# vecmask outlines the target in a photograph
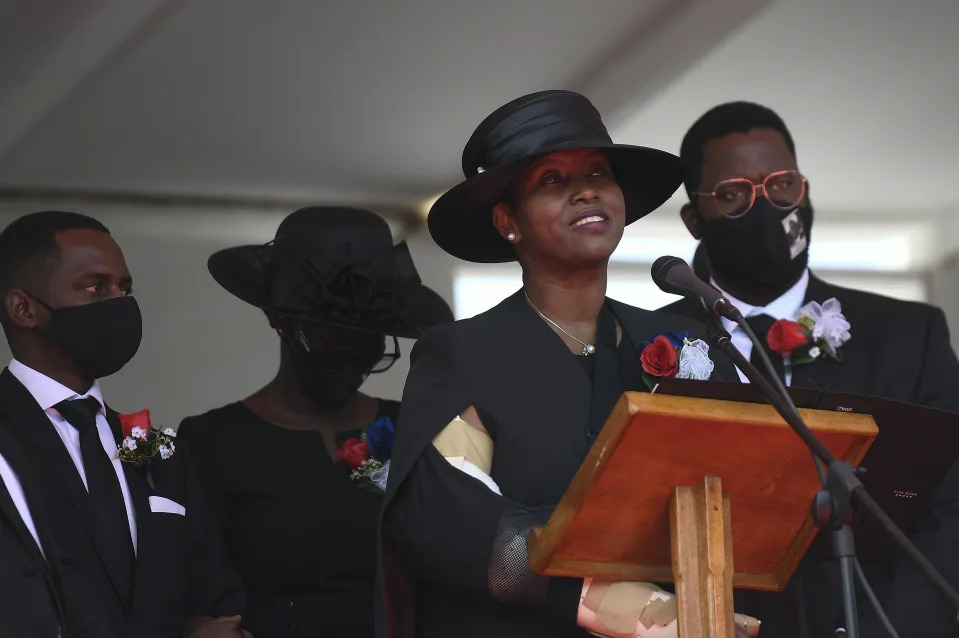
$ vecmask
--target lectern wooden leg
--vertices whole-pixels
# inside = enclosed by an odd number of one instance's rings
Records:
[[[723,495],[720,477],[706,476],[700,485],[693,487],[677,487],[670,504],[672,562],[676,590],[679,638],[731,638],[735,637],[732,582],[733,570],[729,498]]]

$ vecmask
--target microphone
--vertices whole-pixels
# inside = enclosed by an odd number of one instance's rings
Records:
[[[740,311],[734,306],[717,290],[697,277],[690,267],[683,259],[673,256],[662,256],[655,261],[651,268],[651,275],[654,282],[663,291],[672,294],[676,294],[697,300],[701,303],[708,316],[723,317],[738,323],[743,317]]]

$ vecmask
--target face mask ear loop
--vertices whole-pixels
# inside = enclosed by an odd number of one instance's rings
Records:
[[[23,292],[32,299],[36,301],[51,313],[55,311],[55,309],[49,305],[49,304],[42,300],[39,296],[35,295],[29,291],[24,289]]]

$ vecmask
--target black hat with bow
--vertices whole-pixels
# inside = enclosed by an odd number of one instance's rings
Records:
[[[267,244],[238,246],[218,251],[209,258],[208,267],[215,280],[236,297],[263,310],[299,319],[401,337],[416,338],[432,326],[454,320],[450,307],[438,294],[422,284],[405,241],[394,245],[389,225],[377,215],[366,210],[337,207],[310,207],[295,211],[282,221],[273,240]]]
[[[531,94],[517,99],[497,109],[479,125],[465,146],[462,158],[462,168],[466,179],[440,197],[431,208],[428,219],[430,233],[438,245],[452,255],[468,261],[486,263],[511,261],[516,259],[512,245],[499,234],[492,224],[492,212],[510,186],[534,160],[552,152],[575,149],[594,148],[603,150],[609,160],[615,177],[623,192],[626,206],[626,224],[631,223],[653,211],[670,198],[684,180],[681,159],[664,151],[645,147],[613,143],[597,110],[587,98],[575,92],[554,90]]]

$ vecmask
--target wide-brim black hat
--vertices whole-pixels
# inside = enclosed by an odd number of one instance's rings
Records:
[[[334,207],[312,207],[298,210],[285,218],[278,228],[274,240],[266,244],[237,246],[216,252],[207,260],[210,273],[221,286],[240,299],[264,310],[299,319],[402,337],[417,338],[429,327],[454,320],[450,307],[438,294],[422,284],[405,241],[394,246],[388,223],[374,213],[358,209]]]
[[[570,91],[544,91],[519,98],[497,109],[479,125],[464,148],[462,166],[466,179],[442,195],[432,206],[427,219],[430,233],[438,245],[452,255],[471,262],[490,263],[513,261],[516,257],[512,245],[499,234],[492,222],[492,212],[510,186],[535,159],[556,151],[589,148],[602,149],[609,160],[615,177],[623,192],[626,208],[626,224],[632,223],[659,207],[673,195],[684,179],[680,158],[658,149],[613,143],[597,110],[584,96]]]

